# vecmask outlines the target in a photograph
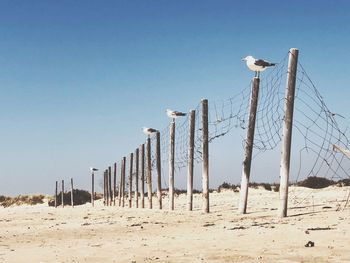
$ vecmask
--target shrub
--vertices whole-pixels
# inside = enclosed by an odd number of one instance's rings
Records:
[[[46,197],[43,195],[20,195],[16,197],[11,198],[13,197],[0,196],[0,205],[2,205],[4,207],[8,207],[14,205],[20,205],[24,204],[31,205],[41,204],[45,201],[42,200]]]
[[[341,179],[343,180],[339,180],[337,183],[338,185],[343,186],[350,186],[350,179]]]
[[[311,176],[302,181],[297,183],[298,186],[306,187],[308,188],[315,189],[319,189],[327,187],[331,185],[333,185],[336,183],[332,180],[330,180],[326,178],[321,177]]]
[[[81,205],[86,203],[91,202],[91,195],[88,191],[76,189],[73,190],[73,195],[74,205]],[[63,198],[64,205],[71,205],[71,191],[64,193]],[[62,204],[61,191],[57,196],[57,206],[59,206]],[[49,200],[48,204],[49,206],[53,206],[55,205],[54,196]]]
[[[220,193],[222,189],[231,189],[235,192],[238,192],[237,188],[239,188],[239,186],[225,182],[222,183],[222,184],[218,186],[218,190],[216,190]]]

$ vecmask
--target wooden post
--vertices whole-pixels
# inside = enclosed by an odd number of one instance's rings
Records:
[[[104,172],[104,204],[106,207],[107,203],[107,184],[106,169]]]
[[[130,157],[129,174],[129,208],[133,207],[132,206],[132,184],[133,168],[133,153],[130,153]]]
[[[209,140],[208,119],[208,100],[203,98],[202,103],[202,146],[203,154],[202,173],[202,177],[203,199],[203,210],[205,213],[209,213]]]
[[[123,161],[122,174],[122,190],[121,194],[122,202],[122,207],[126,206],[125,205],[125,179],[126,163],[126,157],[123,157]]]
[[[116,203],[116,180],[117,168],[117,164],[115,161],[114,165],[114,169],[113,180],[113,204],[115,207]]]
[[[254,136],[256,117],[257,107],[258,103],[259,87],[260,80],[258,77],[254,77],[253,80],[251,94],[250,107],[249,120],[245,143],[245,157],[243,163],[241,183],[240,194],[239,209],[239,213],[244,214],[246,213],[247,205],[248,194],[251,165],[252,156],[253,150]]]
[[[106,169],[105,172],[105,181],[106,197],[106,206],[109,206],[109,193],[108,178],[108,169]]]
[[[142,143],[140,151],[141,153],[141,168],[140,166],[141,174],[140,178],[141,184],[140,194],[141,202],[141,208],[143,208],[145,207],[144,200],[144,184],[145,164],[145,145],[143,144]]]
[[[112,203],[112,177],[111,166],[109,166],[108,169],[108,184],[109,188],[108,186],[109,196],[109,204],[111,207]]]
[[[64,208],[64,180],[62,180],[62,186],[61,184],[62,189],[61,196],[62,208]]]
[[[283,130],[283,137],[281,158],[280,171],[280,186],[279,190],[280,198],[279,217],[287,217],[288,193],[289,176],[290,168],[291,147],[292,135],[293,117],[295,90],[297,69],[298,59],[298,49],[292,48],[289,53],[288,74],[287,82],[286,86],[285,105],[285,112]]]
[[[170,124],[170,142],[169,153],[169,208],[170,210],[174,210],[174,172],[175,152],[175,121],[174,118]]]
[[[135,152],[135,204],[136,208],[138,208],[139,196],[139,181],[138,183],[139,177],[139,149],[137,148]]]
[[[106,184],[106,205],[109,206],[109,182],[108,169],[105,170]]]
[[[121,206],[122,192],[122,188],[123,180],[122,182],[123,172],[123,158],[121,161],[120,176],[119,186],[118,197],[118,203],[119,207]]]
[[[160,139],[160,133],[161,132],[157,131],[156,136],[156,153],[157,171],[157,195],[158,199],[159,209],[162,209],[162,198],[161,179],[161,158]]]
[[[57,208],[57,199],[58,185],[58,181],[56,181],[55,186],[55,208]]]
[[[91,203],[94,208],[94,171],[92,171],[91,178]]]
[[[73,191],[74,193],[73,182],[73,178],[71,178],[71,205],[73,209],[74,205],[74,198]]]
[[[187,198],[188,210],[192,212],[193,206],[193,180],[194,160],[194,145],[195,125],[195,110],[191,110],[190,112],[189,125],[189,135],[188,162],[187,183]]]
[[[149,203],[149,208],[152,209],[152,175],[151,158],[151,141],[149,136],[147,139],[147,180],[148,194],[147,192]]]

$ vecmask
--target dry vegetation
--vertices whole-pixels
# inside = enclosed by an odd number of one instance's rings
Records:
[[[4,207],[9,207],[15,205],[33,205],[45,203],[44,202],[45,195],[20,195],[16,197],[9,197],[0,195],[0,205]]]

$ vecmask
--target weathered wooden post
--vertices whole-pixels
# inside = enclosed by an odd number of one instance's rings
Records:
[[[203,98],[202,103],[202,146],[203,154],[202,173],[202,177],[203,199],[203,210],[205,213],[209,213],[209,138],[208,117],[208,100]]]
[[[109,204],[111,207],[112,203],[112,173],[111,166],[109,166],[108,169],[108,184],[109,188],[108,186],[109,196]]]
[[[130,153],[130,157],[129,174],[129,208],[133,207],[132,206],[132,184],[133,168],[133,153]]]
[[[148,135],[147,142],[147,182],[148,194],[147,192],[149,203],[149,208],[152,209],[152,173],[151,156],[151,140],[149,136]]]
[[[240,194],[239,209],[239,213],[244,214],[246,213],[247,205],[248,193],[250,173],[251,167],[251,163],[253,150],[254,136],[256,117],[257,107],[258,103],[259,87],[260,80],[257,76],[253,78],[251,94],[250,106],[249,121],[248,126],[245,143],[245,157],[243,163],[241,183]]]
[[[116,186],[117,182],[116,181],[117,168],[117,164],[115,161],[114,165],[113,176],[113,204],[115,207],[116,203]]]
[[[169,144],[170,142],[169,153],[169,208],[170,210],[174,210],[174,196],[175,192],[174,181],[174,169],[175,155],[175,120],[173,119],[170,124],[170,139]]]
[[[64,180],[62,180],[62,186],[61,184],[62,189],[61,196],[62,208],[64,208]]]
[[[105,172],[105,177],[106,179],[105,178],[106,187],[105,185],[106,191],[106,205],[109,206],[109,186],[108,173],[108,169],[106,169]]]
[[[74,198],[73,191],[74,193],[73,182],[73,178],[71,178],[71,205],[73,209],[74,205]]]
[[[159,209],[162,209],[162,198],[161,179],[161,158],[160,139],[160,133],[158,130],[156,133],[156,152],[157,178],[157,195],[158,199]]]
[[[141,164],[140,162],[141,168],[140,166],[141,174],[140,178],[141,186],[140,192],[141,204],[141,208],[143,208],[145,207],[144,200],[144,184],[145,164],[145,146],[143,143],[140,147],[141,157]]]
[[[103,198],[105,207],[107,204],[108,206],[107,202],[108,198],[107,200],[108,196],[107,198],[108,194],[107,185],[107,175],[106,170],[104,170],[103,175]]]
[[[57,199],[58,185],[58,181],[56,181],[55,188],[55,208],[57,208]]]
[[[104,205],[106,205],[106,173],[104,170],[103,175],[103,195]]]
[[[138,208],[139,198],[139,181],[138,183],[139,177],[139,151],[138,147],[135,151],[135,204],[136,208]]]
[[[191,110],[190,112],[189,123],[189,135],[188,156],[188,161],[187,182],[187,198],[188,210],[192,212],[193,206],[193,180],[194,160],[194,145],[195,125],[195,110]]]
[[[280,198],[279,217],[287,217],[288,193],[289,176],[290,168],[291,146],[292,136],[293,114],[294,108],[294,104],[295,90],[297,70],[298,58],[299,49],[293,48],[289,52],[288,75],[286,87],[285,104],[285,112],[283,130],[283,137],[281,158],[280,171],[280,186],[279,190]]]
[[[122,199],[122,207],[126,206],[125,205],[125,180],[126,164],[126,157],[123,157],[123,163],[122,168],[123,166],[122,173],[122,191],[121,195]]]
[[[95,194],[94,189],[94,171],[92,171],[91,178],[91,203],[93,207],[94,205],[94,194],[95,196],[94,192]]]
[[[123,180],[122,182],[123,178],[122,180],[123,174],[123,159],[121,160],[120,177],[119,186],[118,199],[118,203],[119,207],[121,206],[122,192]]]

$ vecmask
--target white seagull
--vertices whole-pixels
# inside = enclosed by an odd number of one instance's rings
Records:
[[[271,63],[262,59],[256,59],[253,57],[249,55],[242,59],[242,61],[246,61],[246,63],[249,69],[255,72],[255,77],[259,77],[259,73],[269,67],[275,66],[277,64],[275,63]]]
[[[98,171],[98,169],[93,167],[90,167],[90,170],[91,172]]]
[[[151,128],[143,127],[143,132],[144,134],[149,136],[154,133],[159,131],[153,128]]]
[[[175,119],[179,117],[186,116],[186,113],[177,111],[172,111],[174,110],[167,109],[166,112],[168,117]]]

